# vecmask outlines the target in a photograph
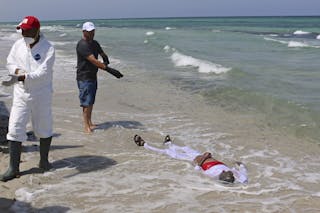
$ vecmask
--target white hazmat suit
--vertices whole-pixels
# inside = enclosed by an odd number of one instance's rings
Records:
[[[26,44],[23,38],[16,41],[12,47],[7,59],[7,67],[10,74],[14,75],[16,70],[24,71],[25,77],[24,83],[20,81],[14,84],[13,101],[9,121],[9,125],[7,139],[11,141],[17,141],[21,142],[26,141],[26,126],[31,116],[32,125],[36,136],[40,138],[47,138],[52,136],[52,121],[51,102],[53,89],[52,85],[53,71],[53,66],[55,59],[55,52],[54,48],[41,33],[40,38],[38,42],[31,48]]]

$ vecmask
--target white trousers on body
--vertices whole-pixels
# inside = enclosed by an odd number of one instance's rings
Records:
[[[144,148],[161,154],[165,154],[175,159],[190,161],[192,162],[195,158],[197,156],[202,154],[199,151],[191,149],[190,147],[184,146],[183,147],[179,146],[176,145],[169,142],[166,149],[161,149],[151,146],[146,143],[144,144]]]

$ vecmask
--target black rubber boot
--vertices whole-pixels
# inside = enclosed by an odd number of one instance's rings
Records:
[[[52,138],[53,137],[48,137],[50,138],[40,138],[40,157],[39,168],[44,169],[42,170],[47,171],[51,169],[52,167],[48,160],[48,156],[51,144]]]
[[[16,178],[20,177],[20,173],[19,169],[21,152],[22,148],[22,144],[21,142],[13,141],[9,141],[9,148],[10,158],[9,167],[5,173],[1,175],[0,176],[0,180],[3,181],[7,181]]]

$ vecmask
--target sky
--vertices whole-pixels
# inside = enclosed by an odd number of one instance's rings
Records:
[[[309,16],[320,15],[320,0],[0,0],[1,5],[0,10],[0,22],[13,21],[20,21],[24,16],[31,15],[37,16],[41,20],[61,20],[84,19],[106,19],[129,18],[167,17],[192,17],[215,16]]]

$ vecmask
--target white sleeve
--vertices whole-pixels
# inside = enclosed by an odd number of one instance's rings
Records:
[[[18,67],[16,61],[16,42],[12,47],[9,54],[7,58],[7,64],[6,66],[9,72],[9,74],[15,75],[15,71]]]
[[[149,150],[162,154],[167,154],[165,149],[161,149],[151,146],[146,143],[144,143],[144,148],[148,150]]]
[[[234,173],[236,180],[237,181],[241,183],[248,183],[248,178],[247,171],[246,167],[242,164],[240,164],[238,169],[234,168],[232,168],[232,172]]]
[[[165,149],[161,149],[151,146],[146,143],[145,142],[144,146],[146,149],[154,151],[158,153],[165,154],[175,159],[191,161],[192,162],[195,157],[196,156],[200,153],[187,147],[183,147],[172,144],[171,144]]]

